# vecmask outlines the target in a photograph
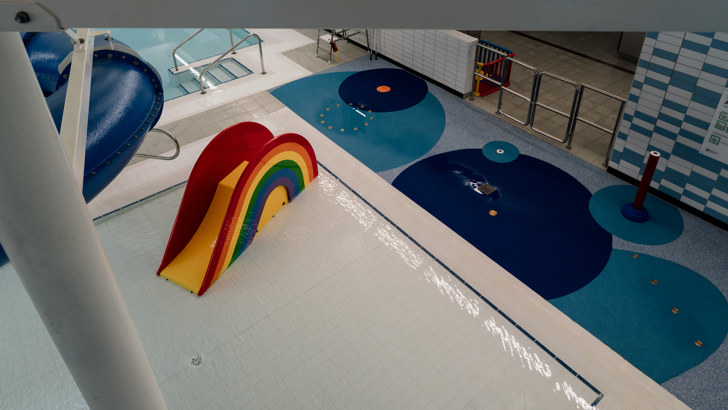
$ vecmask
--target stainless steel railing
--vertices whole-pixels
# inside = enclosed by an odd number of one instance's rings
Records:
[[[232,46],[231,48],[221,55],[214,61],[210,64],[203,70],[199,73],[198,78],[200,84],[201,90],[201,94],[205,94],[206,92],[204,87],[204,83],[202,79],[203,75],[211,68],[217,64],[221,59],[229,53],[233,52],[236,48],[250,37],[255,37],[257,40],[261,65],[261,74],[266,74],[263,58],[262,45],[260,38],[257,34],[250,33],[237,43]]]
[[[181,47],[192,39],[205,29],[200,29],[185,40],[174,49],[172,53],[173,62],[174,62],[175,71],[180,71],[177,63],[177,58],[176,53]],[[236,54],[236,51],[234,50],[235,46],[233,46],[234,42],[233,37],[232,28],[228,28],[229,33],[231,46],[234,48],[232,54]]]
[[[175,153],[170,156],[161,156],[157,155],[140,153],[136,153],[135,156],[145,158],[157,159],[162,160],[172,160],[178,157],[180,153],[180,145],[178,140],[172,135],[168,132],[164,130],[156,128],[152,128],[149,132],[158,132],[163,134],[170,138],[173,142],[175,146]]]
[[[576,132],[576,125],[580,122],[610,135],[610,141],[603,165],[607,165],[613,148],[626,103],[626,99],[595,87],[587,84],[581,84],[567,78],[548,72],[540,72],[537,68],[515,59],[501,50],[489,47],[485,44],[477,44],[477,46],[504,56],[511,64],[503,64],[503,72],[500,78],[506,78],[505,71],[515,65],[531,72],[532,76],[531,90],[530,95],[520,93],[506,86],[492,76],[486,76],[481,74],[474,69],[474,80],[487,81],[500,87],[497,106],[497,113],[503,115],[521,125],[530,127],[533,131],[561,144],[566,144],[566,149],[570,149]],[[619,107],[614,125],[611,129],[592,121],[582,115],[580,111],[585,92],[591,92],[599,94],[619,102]],[[543,77],[550,78],[574,87],[573,99],[568,113],[555,107],[539,101],[539,96],[541,89]],[[564,137],[555,136],[535,126],[536,108],[541,108],[567,119]],[[525,120],[503,110],[503,92],[508,93],[528,102]]]

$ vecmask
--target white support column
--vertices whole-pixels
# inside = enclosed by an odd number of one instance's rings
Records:
[[[0,240],[32,300],[50,335],[89,406],[94,409],[166,409],[164,401],[95,228],[70,170],[54,124],[18,33],[0,32],[0,53],[3,57],[3,74],[6,80],[0,81],[0,211]]]
[[[60,137],[75,179],[80,190],[82,190],[85,158],[90,90],[93,58],[92,54],[94,46],[94,29],[78,29],[72,54],[71,69],[69,76],[65,103],[61,126]]]

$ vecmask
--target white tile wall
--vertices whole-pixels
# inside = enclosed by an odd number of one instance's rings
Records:
[[[370,37],[374,42],[373,47],[380,54],[464,95],[472,92],[472,81],[475,53],[475,46],[477,39],[455,30],[408,30],[378,29],[370,31]],[[365,43],[363,35],[357,35],[352,38],[361,44]]]

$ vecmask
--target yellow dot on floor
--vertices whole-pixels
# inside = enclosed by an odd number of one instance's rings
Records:
[[[348,103],[349,106],[353,106],[353,103]]]
[[[340,131],[343,132],[346,130],[343,128],[341,128]]]
[[[340,107],[340,104],[336,104],[337,107]]]
[[[373,116],[370,116],[369,119],[373,119]]]
[[[632,254],[632,257],[636,259],[639,258],[639,255],[635,253],[636,254]]]
[[[327,107],[326,110],[327,111],[329,111],[331,109]]]
[[[672,308],[672,312],[675,314],[678,314],[679,312],[680,311],[676,308]]]
[[[496,216],[497,215],[497,211],[495,210],[490,210],[489,213],[489,215],[494,216]]]
[[[658,282],[656,279],[652,279],[651,282],[654,286],[655,285],[659,283]]]
[[[332,126],[328,126],[328,129],[332,129]]]
[[[372,110],[368,110],[369,113],[372,113]]]
[[[356,127],[354,127],[353,130],[356,131],[359,129]]]
[[[368,123],[364,123],[365,126],[368,126]]]
[[[702,341],[698,340],[696,340],[695,343],[696,346],[700,347],[704,346],[703,345]]]
[[[320,114],[320,117],[324,117],[324,114]]]
[[[326,122],[323,120],[319,122],[322,123],[322,124]]]

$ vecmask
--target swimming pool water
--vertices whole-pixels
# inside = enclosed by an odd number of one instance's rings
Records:
[[[138,53],[158,71],[162,79],[166,101],[189,93],[179,83],[170,69],[174,67],[172,52],[176,47],[195,33],[198,28],[182,29],[109,29],[113,38],[125,43]],[[180,67],[224,53],[232,46],[228,29],[205,29],[177,51],[178,63]],[[244,29],[232,29],[233,43],[237,43],[250,33]],[[237,50],[257,43],[255,38],[250,38],[237,47]]]

